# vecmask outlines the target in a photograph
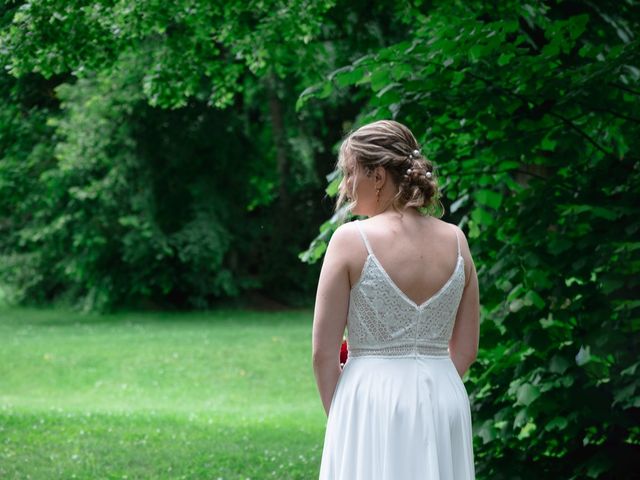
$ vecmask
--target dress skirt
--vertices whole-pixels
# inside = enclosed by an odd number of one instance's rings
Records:
[[[349,358],[340,376],[332,401],[327,423],[320,473],[320,480],[475,480],[470,406],[467,391],[450,357],[444,356],[415,355],[406,357],[361,356]]]

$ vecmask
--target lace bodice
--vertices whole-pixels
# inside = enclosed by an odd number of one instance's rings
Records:
[[[464,260],[460,252],[460,241],[456,230],[458,254],[455,268],[451,276],[438,292],[418,306],[395,284],[372,251],[367,238],[358,219],[356,223],[368,252],[359,281],[351,288],[347,325],[348,333],[349,355],[354,357],[368,355],[391,356],[403,356],[421,354],[429,355],[448,356],[448,345],[452,332],[465,281]]]

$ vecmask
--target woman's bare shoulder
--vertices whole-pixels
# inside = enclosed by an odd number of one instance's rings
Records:
[[[349,241],[350,238],[353,237],[356,232],[356,225],[352,222],[347,222],[339,225],[334,232],[331,237],[331,241],[343,242],[344,241]]]
[[[475,269],[475,265],[468,241],[468,240],[464,232],[458,225],[454,224],[450,224],[456,231],[460,244],[460,250],[464,260],[465,266],[465,273],[468,279]]]
[[[454,228],[460,240],[460,245],[463,250],[469,251],[469,247],[467,238],[464,232],[458,225],[451,223],[450,225]]]
[[[460,237],[462,241],[463,238],[466,242],[466,237],[463,230],[456,224],[447,222],[439,218],[431,217],[430,220],[431,221],[440,228],[444,228],[448,229],[453,228],[456,232]]]
[[[357,227],[354,222],[347,222],[338,226],[331,237],[328,247],[337,252],[346,253],[351,250],[358,244],[360,236],[357,231]]]

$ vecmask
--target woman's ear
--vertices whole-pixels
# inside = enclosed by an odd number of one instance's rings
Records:
[[[375,186],[378,187],[382,188],[385,182],[387,173],[384,167],[383,167],[379,165],[375,168],[374,173],[374,178]]]

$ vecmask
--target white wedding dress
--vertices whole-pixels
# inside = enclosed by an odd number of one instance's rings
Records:
[[[471,414],[467,391],[449,355],[448,346],[465,283],[464,260],[460,252],[459,236],[457,262],[451,277],[436,294],[420,305],[408,298],[391,279],[374,254],[359,221],[355,221],[369,253],[360,278],[351,290],[347,323],[349,355],[334,392],[327,423],[320,473],[320,480],[475,480],[473,453]]]

